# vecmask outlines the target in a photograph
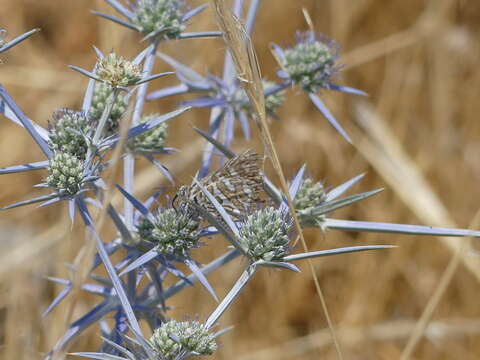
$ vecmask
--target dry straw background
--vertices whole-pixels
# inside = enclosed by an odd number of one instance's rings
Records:
[[[463,0],[263,0],[253,37],[263,74],[273,79],[276,65],[267,45],[272,41],[284,46],[292,43],[296,29],[307,29],[300,8],[308,9],[317,30],[337,40],[342,46],[342,82],[369,92],[367,100],[325,91],[323,98],[354,139],[355,147],[350,146],[337,135],[298,90],[290,91],[288,101],[271,127],[284,170],[289,177],[306,161],[311,176],[333,186],[365,171],[368,175],[354,190],[362,191],[385,186],[382,194],[334,215],[349,219],[468,227],[479,207],[480,153],[480,71],[480,2]],[[369,254],[352,254],[313,261],[332,316],[345,359],[400,359],[437,359],[478,359],[480,355],[480,258],[470,252],[476,242],[425,237],[310,231],[305,234],[311,250],[358,244],[387,243],[401,246],[397,249]],[[7,53],[0,68],[0,80],[30,118],[45,126],[53,110],[63,107],[78,108],[87,81],[66,67],[71,63],[89,69],[96,59],[91,45],[132,56],[142,48],[134,34],[89,14],[90,9],[111,11],[102,1],[30,0],[1,0],[0,24],[12,37],[38,26],[43,31]],[[81,226],[70,227],[65,206],[58,205],[43,209],[32,206],[0,213],[0,357],[4,359],[37,359],[55,343],[65,329],[69,298],[45,319],[40,315],[60,289],[44,280],[46,276],[71,277],[64,264],[71,263],[86,241]],[[304,265],[301,274],[262,270],[222,320],[221,326],[235,325],[235,329],[223,336],[215,359],[337,359],[308,267]],[[208,112],[195,110],[171,122],[169,144],[183,150],[178,156],[163,159],[181,182],[188,182],[199,161],[199,151],[204,143],[192,132],[192,125],[206,127]],[[224,43],[219,40],[190,40],[166,44],[162,50],[203,72],[220,73]],[[43,159],[25,132],[1,118],[0,167]],[[45,174],[31,173],[20,175],[5,175],[0,178],[0,202],[2,206],[37,193],[32,188]],[[204,318],[216,306],[204,290],[196,286],[173,299],[174,315],[192,314]],[[160,174],[145,164],[139,170],[137,194],[144,197],[164,183]],[[211,277],[220,296],[225,294],[244,266],[239,260]],[[428,303],[432,322],[425,324],[411,357],[404,350]],[[73,344],[71,350],[94,351],[98,343],[98,328],[92,328]],[[225,250],[225,241],[213,238],[210,246],[197,250],[197,258],[206,261]],[[82,295],[73,314],[76,319],[100,299]],[[215,29],[210,10],[195,20],[192,29]],[[173,99],[147,105],[151,111],[169,111],[176,105]],[[258,136],[254,145],[238,140],[233,147],[238,150],[253,146],[262,151]],[[172,80],[161,79],[152,83],[154,88],[168,85]],[[159,61],[157,71],[170,70]]]

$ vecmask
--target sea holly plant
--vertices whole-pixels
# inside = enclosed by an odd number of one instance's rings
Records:
[[[188,22],[206,7],[187,9],[188,2],[177,0],[149,0],[127,1],[106,0],[122,17],[95,13],[141,34],[144,41],[138,55],[131,61],[113,52],[106,55],[96,48],[97,62],[90,71],[72,65],[71,68],[90,78],[81,109],[54,109],[47,130],[28,118],[4,88],[0,87],[0,111],[4,116],[27,130],[46,160],[0,169],[0,174],[39,170],[45,171],[44,181],[37,186],[50,189],[47,195],[7,206],[2,209],[37,203],[46,206],[66,199],[73,222],[77,211],[96,246],[95,259],[81,290],[102,298],[95,306],[70,324],[66,332],[46,357],[53,358],[86,329],[99,324],[101,328],[102,347],[75,355],[96,359],[178,360],[196,356],[214,354],[218,346],[215,340],[225,331],[212,332],[213,328],[256,272],[264,267],[299,272],[297,261],[357,252],[391,249],[391,245],[356,246],[298,252],[287,195],[293,200],[293,209],[303,228],[312,227],[321,231],[340,230],[406,234],[480,237],[480,232],[460,229],[435,228],[423,226],[335,219],[335,210],[369,199],[380,193],[379,189],[344,196],[364,175],[357,176],[332,189],[306,175],[306,166],[301,167],[289,183],[288,194],[279,190],[263,172],[262,156],[251,150],[235,153],[231,148],[237,122],[249,139],[249,120],[256,117],[241,86],[242,75],[236,74],[231,56],[226,52],[222,76],[201,75],[158,49],[164,41],[222,35],[218,32],[186,33]],[[297,44],[288,49],[273,46],[280,66],[280,82],[263,82],[267,111],[272,117],[281,105],[287,88],[295,85],[304,90],[327,119],[347,138],[346,134],[316,95],[323,90],[334,90],[363,95],[359,90],[335,84],[332,80],[339,69],[336,44],[309,31],[300,35]],[[176,156],[174,149],[166,147],[168,121],[195,107],[208,107],[212,111],[207,131],[196,130],[206,141],[200,166],[190,171],[197,174],[190,185],[175,184],[173,198],[159,191],[145,200],[135,197],[135,155],[145,156],[173,183],[173,176],[155,156],[167,154]],[[154,91],[147,98],[151,100],[179,94],[199,95],[184,102],[182,107],[166,114],[146,114],[144,108],[150,82],[170,73],[152,74],[157,57],[169,64],[175,71],[180,84]],[[205,321],[173,319],[170,314],[172,297],[181,294],[184,289],[199,283],[213,297],[212,308]],[[219,299],[208,275],[238,258],[242,258],[244,272],[224,297]],[[234,0],[233,11],[245,24],[246,34],[251,35],[260,1]],[[120,145],[123,159],[123,182],[115,187],[103,181],[104,169],[112,165],[111,149]],[[196,259],[203,246],[210,246],[212,236],[222,237],[229,249],[203,266]],[[93,206],[104,210],[117,232],[112,238],[102,238],[90,213]],[[44,313],[49,314],[75,288],[72,280],[49,277],[52,282],[65,286]],[[124,208],[119,210],[107,201],[106,190],[117,191],[124,197]],[[0,32],[0,53],[33,34],[34,30],[8,43],[4,41],[4,32]],[[213,153],[221,154],[223,162],[213,171]],[[143,334],[139,324],[140,319],[148,325],[149,334]],[[105,266],[108,277],[97,275],[95,270]],[[73,275],[82,270],[68,264]]]
[[[87,71],[71,65],[71,67],[94,80],[107,83],[113,90],[108,98],[101,117],[97,120],[85,112],[63,109],[55,111],[48,130],[43,129],[27,118],[9,95],[2,89],[1,93],[3,100],[3,113],[10,119],[26,128],[49,160],[35,163],[9,167],[0,169],[0,174],[46,169],[49,175],[38,187],[53,188],[52,193],[3,207],[6,209],[41,202],[43,207],[62,200],[70,200],[71,215],[75,208],[74,200],[89,190],[94,190],[102,186],[100,174],[106,165],[104,161],[104,153],[118,142],[118,136],[105,131],[107,123],[116,100],[116,96],[127,86],[135,86],[169,74],[165,73],[144,77],[138,64],[144,59],[146,52],[142,52],[132,63],[112,53],[105,57],[101,57],[93,73]],[[128,137],[132,138],[156,130],[164,122],[180,114],[189,108],[183,108],[164,115],[159,115],[149,119],[129,130]]]

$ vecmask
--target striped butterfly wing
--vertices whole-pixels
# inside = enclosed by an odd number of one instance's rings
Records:
[[[263,187],[263,179],[261,174],[259,165],[261,157],[252,150],[249,150],[227,161],[224,166],[201,181],[202,185],[211,193],[230,215],[237,217],[250,213],[255,207],[260,200],[260,194]],[[194,184],[187,191],[187,196],[189,201],[193,201],[218,217],[219,215],[213,205],[199,187]]]

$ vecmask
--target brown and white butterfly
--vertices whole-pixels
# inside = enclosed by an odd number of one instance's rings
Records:
[[[257,203],[261,202],[260,196],[263,186],[263,178],[260,169],[260,165],[261,156],[250,149],[230,159],[221,168],[203,179],[199,182],[211,193],[230,215],[236,218],[242,218],[255,210]],[[220,216],[213,205],[198,185],[194,184],[190,186],[181,186],[173,202],[175,207],[196,213],[188,203],[193,203],[202,207],[217,218]]]

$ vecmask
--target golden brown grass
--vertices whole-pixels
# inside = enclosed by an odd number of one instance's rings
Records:
[[[458,0],[405,1],[355,0],[263,0],[253,38],[263,74],[273,79],[276,64],[267,47],[271,40],[283,45],[292,43],[295,29],[306,29],[301,8],[306,7],[316,28],[342,43],[345,66],[341,82],[367,91],[371,96],[366,100],[335,93],[324,93],[325,101],[353,138],[356,149],[342,140],[299,92],[291,91],[288,102],[270,128],[286,176],[290,176],[305,161],[311,175],[333,186],[364,171],[368,174],[356,190],[387,187],[380,196],[335,214],[352,219],[467,227],[478,210],[478,183],[480,176],[479,67],[480,2]],[[345,359],[399,359],[414,329],[461,240],[370,234],[351,234],[329,230],[325,235],[309,230],[304,233],[310,250],[353,244],[384,243],[400,245],[399,249],[373,254],[352,254],[313,262],[334,321],[338,326],[338,336]],[[112,49],[131,57],[139,48],[133,35],[88,13],[89,8],[108,8],[101,2],[3,0],[0,21],[12,37],[36,26],[44,30],[3,57],[0,80],[29,116],[44,125],[56,107],[79,107],[86,80],[66,67],[68,63],[88,68],[94,63],[93,44],[106,51]],[[64,330],[69,299],[44,320],[40,315],[59,289],[43,280],[44,275],[71,277],[63,264],[72,262],[86,241],[79,225],[71,231],[63,205],[42,209],[27,207],[1,213],[0,272],[0,358],[35,359],[50,348]],[[337,359],[307,266],[300,275],[273,271],[261,271],[222,320],[222,325],[235,325],[235,329],[223,337],[216,359]],[[480,313],[478,302],[480,264],[476,257],[465,253],[432,314],[432,323],[426,327],[411,359],[477,359],[479,354]],[[206,126],[206,112],[194,111],[172,123],[170,145],[183,149],[176,159],[164,159],[180,180],[186,182],[193,173],[203,142],[191,131],[192,124]],[[220,71],[224,44],[219,40],[191,41],[167,44],[163,50],[202,71]],[[25,133],[2,118],[1,166],[42,159]],[[33,173],[16,176],[1,176],[1,206],[32,195],[42,175]],[[215,305],[201,287],[186,290],[187,296],[173,298],[177,314],[207,314]],[[147,194],[162,184],[162,175],[146,166],[141,169],[136,186],[138,195]],[[226,293],[243,265],[236,262],[211,278],[220,296]],[[92,329],[74,344],[73,350],[94,350],[98,340],[98,329]],[[214,245],[200,249],[197,255],[206,261],[225,248],[225,243],[216,239]],[[193,22],[193,29],[213,29],[213,15],[210,10]],[[73,313],[76,318],[99,299],[82,294]],[[162,101],[148,106],[165,112],[173,109],[174,101]],[[239,140],[235,145],[238,149],[252,146]],[[164,86],[168,80],[157,80],[152,87]],[[170,70],[161,63],[156,70]],[[259,138],[254,146],[263,149]]]

